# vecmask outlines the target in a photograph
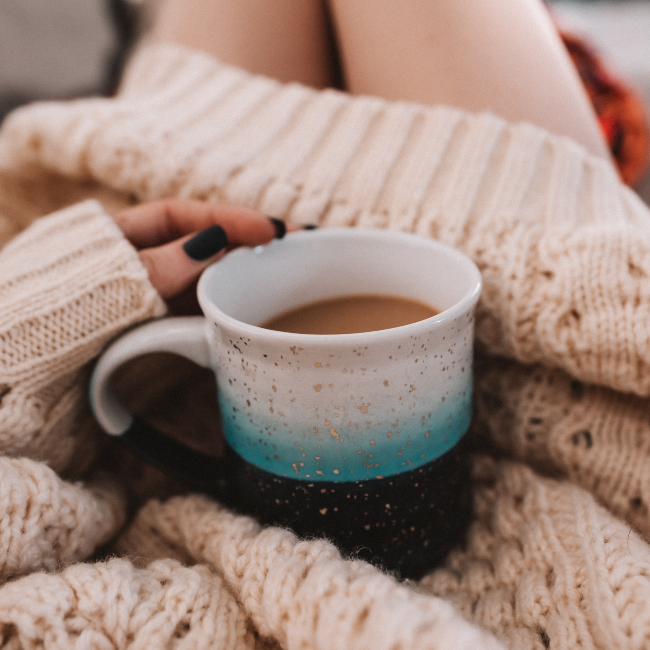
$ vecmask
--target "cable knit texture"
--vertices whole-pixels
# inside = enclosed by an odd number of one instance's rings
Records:
[[[103,480],[83,487],[62,481],[53,471],[43,464],[24,458],[18,459],[0,458],[0,569],[0,581],[31,571],[42,569],[52,570],[68,563],[86,558],[100,545],[108,541],[125,521],[124,502],[115,486]]]
[[[498,644],[486,634],[464,624],[453,608],[443,600],[425,597],[397,584],[394,580],[362,561],[344,561],[333,545],[325,541],[300,541],[290,532],[275,528],[262,529],[252,519],[236,516],[202,497],[193,496],[188,498],[175,498],[164,504],[152,502],[144,508],[118,545],[122,552],[152,556],[167,554],[169,547],[182,550],[194,562],[207,563],[221,574],[262,635],[272,637],[289,650],[308,647],[336,650],[349,647],[378,650],[400,647],[414,649],[435,647],[482,648],[499,648]]]
[[[508,124],[496,116],[320,91],[255,76],[179,46],[145,45],[135,54],[117,97],[31,105],[10,115],[0,133],[0,243],[9,242],[0,252],[0,569],[0,604],[0,643],[12,648],[104,647],[337,648],[644,648],[650,644],[650,517],[650,419],[650,212],[632,191],[620,184],[612,167],[569,141],[526,124]],[[243,204],[294,222],[404,230],[439,239],[465,251],[480,266],[485,283],[477,314],[476,414],[470,435],[483,454],[475,459],[475,518],[466,545],[418,584],[402,583],[357,560],[345,559],[326,540],[300,540],[286,530],[267,529],[196,494],[147,503],[121,533],[129,506],[115,482],[101,482],[95,460],[100,438],[84,404],[88,364],[114,335],[137,322],[164,314],[165,307],[148,282],[145,271],[106,211],[129,202],[167,196],[189,197]],[[135,478],[126,464],[109,468],[127,490]],[[103,200],[80,202],[32,223],[35,217],[89,196]],[[121,557],[92,563],[99,549]]]
[[[88,648],[128,647],[140,649],[173,647],[182,650],[216,648],[227,650],[245,650],[254,648],[254,635],[235,599],[222,585],[222,581],[205,567],[186,568],[172,560],[159,560],[140,570],[124,559],[114,559],[106,563],[83,564],[72,567],[57,575],[32,575],[18,582],[10,584],[0,591],[0,643],[5,647],[44,647],[65,650]]]
[[[493,629],[510,648],[647,648],[650,635],[650,548],[641,538],[596,504],[588,493],[567,483],[539,479],[526,467],[508,464],[495,467],[488,460],[477,472],[481,487],[477,490],[475,522],[469,536],[466,552],[452,552],[445,568],[423,579],[421,588],[449,599],[468,617]]]

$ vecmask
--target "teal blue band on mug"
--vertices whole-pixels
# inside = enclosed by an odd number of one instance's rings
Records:
[[[310,481],[355,481],[393,476],[419,467],[442,456],[458,443],[469,427],[471,416],[472,382],[470,377],[454,398],[430,405],[430,410],[415,413],[406,420],[396,421],[387,415],[377,422],[372,413],[352,414],[340,409],[329,409],[327,413],[317,414],[318,425],[311,416],[283,427],[279,426],[276,419],[255,420],[228,397],[227,391],[219,389],[219,403],[221,411],[224,435],[231,448],[248,463],[278,476]]]

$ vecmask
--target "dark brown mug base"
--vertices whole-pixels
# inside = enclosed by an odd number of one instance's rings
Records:
[[[334,542],[346,556],[359,558],[390,571],[400,578],[418,579],[441,562],[452,548],[463,541],[472,514],[469,464],[465,443],[461,443],[441,457],[419,468],[390,477],[353,482],[311,482],[276,476],[237,458],[241,465],[235,473],[233,494],[236,508],[257,518],[261,523],[287,527],[303,538],[324,537]]]
[[[468,451],[464,440],[438,459],[415,469],[390,477],[353,482],[335,481],[310,482],[277,476],[249,464],[227,447],[225,457],[217,458],[194,451],[135,418],[131,427],[118,440],[161,469],[190,483],[196,488],[213,495],[229,506],[257,518],[261,523],[286,527],[306,538],[324,537],[334,542],[346,556],[358,557],[392,572],[400,578],[418,579],[441,562],[452,548],[463,541],[472,513]]]

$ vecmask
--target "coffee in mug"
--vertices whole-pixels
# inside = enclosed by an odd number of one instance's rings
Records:
[[[441,560],[462,538],[471,514],[468,464],[462,441],[471,419],[474,310],[482,286],[479,271],[465,255],[434,240],[388,231],[352,229],[326,229],[314,232],[296,232],[262,247],[237,249],[204,271],[196,292],[205,317],[163,319],[132,330],[110,346],[97,363],[91,382],[91,405],[102,427],[158,465],[183,477],[237,509],[266,523],[290,527],[300,535],[328,537],[346,553],[373,561],[405,577],[417,578]],[[162,436],[128,413],[114,396],[109,380],[113,371],[129,358],[155,351],[175,352],[215,371],[223,435],[229,448],[225,460],[206,457]],[[433,306],[440,312],[404,325],[363,332],[313,335],[265,328],[276,317],[320,304],[346,304],[351,296],[396,296],[409,302]]]
[[[380,294],[364,294],[360,295],[349,295],[322,300],[297,307],[287,312],[280,314],[261,324],[262,328],[287,332],[309,334],[347,334],[383,330],[410,324],[436,315],[438,311],[420,301],[399,296]]]

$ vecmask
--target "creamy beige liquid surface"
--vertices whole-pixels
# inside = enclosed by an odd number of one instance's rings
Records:
[[[309,303],[275,316],[259,326],[268,329],[295,333],[316,334],[341,334],[367,332],[398,327],[426,319],[440,312],[436,309],[420,301],[399,296],[379,294],[363,294],[343,296]]]

